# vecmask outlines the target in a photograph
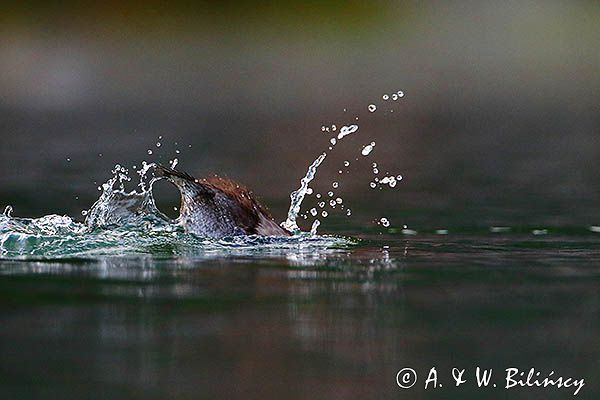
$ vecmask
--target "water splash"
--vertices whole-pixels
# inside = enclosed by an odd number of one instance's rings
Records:
[[[98,199],[89,210],[81,211],[85,218],[83,222],[78,222],[67,216],[49,215],[38,219],[12,218],[12,208],[8,207],[0,217],[0,256],[32,256],[70,256],[100,252],[146,252],[145,246],[180,248],[189,245],[207,246],[204,239],[186,235],[180,226],[158,210],[152,192],[153,184],[159,179],[149,172],[157,165],[143,161],[141,168],[133,167],[139,177],[138,189],[128,191],[125,187],[131,180],[128,169],[116,164],[112,177],[98,188],[101,193]],[[290,205],[286,220],[280,225],[294,234],[285,245],[292,245],[294,240],[303,241],[306,235],[315,236],[322,221],[315,219],[309,232],[302,232],[296,222],[306,195],[311,195],[314,191],[307,186],[315,177],[318,168],[328,154],[324,152],[314,160],[301,180],[300,188],[290,194]],[[333,209],[339,209],[349,217],[353,213],[336,193],[329,190],[327,199],[319,200],[318,209],[314,207],[302,214],[304,220],[310,215],[326,218]],[[322,125],[321,131],[334,134],[329,140],[329,151],[344,138],[357,132],[359,128],[356,124],[340,125]],[[381,179],[377,178],[370,185],[375,188],[377,184],[393,187],[403,178],[387,175]],[[160,135],[154,146],[146,151],[150,156],[164,147]],[[232,243],[225,240],[226,245],[244,246],[253,244],[242,237]],[[361,154],[367,156],[373,151],[375,141],[362,147]],[[382,96],[383,100],[396,99],[405,96],[402,91]],[[170,168],[175,168],[179,162],[177,157],[169,161]],[[372,113],[377,110],[377,104],[369,104],[368,111]],[[346,160],[342,163],[347,174],[350,161]],[[334,181],[331,186],[337,191],[340,182]],[[175,142],[175,154],[180,154],[179,144]],[[378,166],[374,165],[373,173],[378,174]],[[315,197],[321,199],[321,194],[316,192]],[[345,172],[340,169],[339,174]],[[382,218],[381,223],[386,226]]]
[[[373,150],[376,144],[375,142],[371,142],[370,144],[365,145],[361,151],[361,154],[364,156],[368,156]]]
[[[237,236],[219,239],[202,238],[185,232],[172,224],[155,223],[151,219],[141,224],[120,226],[115,228],[93,229],[66,216],[50,215],[35,219],[25,218],[9,218],[0,213],[0,258],[32,260],[41,259],[74,259],[101,260],[107,257],[180,257],[204,259],[232,254],[250,256],[295,253],[306,251],[327,251],[331,249],[348,247],[356,243],[355,239],[321,235],[314,233],[303,232],[292,237]]]
[[[152,186],[159,178],[152,177],[147,183],[148,177],[147,173],[156,164],[143,162],[142,167],[138,172],[140,179],[138,186],[140,191],[127,191],[124,184],[132,179],[128,176],[128,170],[117,164],[112,172],[114,176],[101,186],[102,194],[86,214],[85,225],[91,228],[100,228],[139,224],[144,221],[149,220],[168,222],[169,218],[159,211],[155,204],[152,192]]]
[[[292,233],[296,234],[301,231],[296,222],[298,214],[300,211],[301,205],[307,193],[309,183],[314,179],[317,169],[326,157],[327,153],[323,153],[318,157],[317,157],[309,167],[305,176],[301,180],[301,185],[299,189],[290,194],[291,201],[286,221],[281,224],[282,227]]]
[[[358,131],[358,125],[350,125],[348,126],[343,126],[337,136],[337,139],[340,140],[347,136],[352,134]]]
[[[303,249],[329,249],[345,247],[357,242],[352,239],[316,234],[320,222],[314,222],[310,233],[297,230],[295,236],[287,237],[238,236],[219,239],[207,239],[185,232],[176,221],[172,221],[157,209],[152,193],[153,184],[160,179],[150,173],[155,164],[144,162],[137,172],[140,178],[137,190],[127,191],[126,186],[131,180],[127,169],[119,165],[115,166],[112,177],[101,186],[102,193],[88,212],[84,222],[78,222],[68,216],[50,215],[39,218],[17,218],[12,216],[12,207],[8,206],[0,216],[0,258],[21,259],[100,258],[109,256],[180,256],[205,258],[207,254],[263,254],[275,251],[281,253],[304,251]],[[295,199],[299,207],[308,184],[314,177],[317,168],[326,156],[322,154],[311,166]]]
[[[320,225],[320,221],[317,219],[315,219],[311,227],[310,234],[311,235],[313,236],[317,234],[317,230]]]

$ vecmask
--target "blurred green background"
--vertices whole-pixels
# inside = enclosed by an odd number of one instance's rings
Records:
[[[0,188],[0,204],[13,204],[18,215],[38,215],[51,212],[77,214],[97,198],[96,186],[107,179],[114,164],[132,165],[143,159],[166,162],[181,148],[180,167],[198,175],[217,172],[243,181],[266,199],[279,219],[283,219],[289,192],[295,189],[308,164],[328,146],[321,124],[347,124],[359,116],[360,134],[337,147],[319,172],[320,181],[329,186],[343,159],[353,159],[362,145],[374,139],[378,144],[372,158],[356,165],[342,184],[346,200],[357,208],[421,210],[419,219],[403,217],[406,222],[426,225],[453,224],[447,215],[459,215],[466,224],[520,223],[564,225],[597,223],[600,146],[600,4],[596,1],[460,1],[436,2],[394,1],[266,2],[238,1],[230,2],[22,2],[4,6],[0,18]],[[395,192],[383,196],[368,189],[373,160],[384,170],[404,174],[405,180]],[[176,203],[174,190],[158,185],[159,202]],[[381,95],[399,90],[407,94],[401,102],[383,104]],[[377,113],[367,113],[369,103],[380,105]],[[356,218],[372,218],[370,214],[356,213]],[[163,136],[161,151],[153,146]]]

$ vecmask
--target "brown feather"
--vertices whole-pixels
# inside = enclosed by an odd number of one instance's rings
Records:
[[[269,212],[256,200],[252,192],[246,187],[230,179],[215,176],[198,180],[183,172],[176,171],[162,166],[157,166],[156,172],[158,176],[164,176],[177,186],[182,194],[182,204],[181,211],[194,213],[195,207],[226,207],[221,210],[232,219],[235,225],[247,234],[272,235],[291,235],[288,231],[279,226],[273,219]],[[230,200],[218,206],[212,199],[218,193]],[[189,193],[194,193],[193,197],[190,200]],[[209,220],[205,226],[211,226]],[[184,191],[189,194],[183,197]]]
[[[240,208],[236,214],[237,221],[248,234],[273,235],[287,235],[291,234],[274,222],[273,218],[266,208],[261,205],[255,198],[253,192],[246,187],[230,179],[217,176],[201,179],[200,182],[215,190],[219,190],[238,204]]]

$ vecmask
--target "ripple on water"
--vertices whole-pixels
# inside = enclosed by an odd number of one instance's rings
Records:
[[[230,253],[260,255],[275,251],[284,252],[313,251],[351,246],[355,240],[342,237],[317,235],[305,232],[288,237],[240,236],[225,238],[219,240],[202,238],[184,232],[178,224],[170,223],[151,215],[147,215],[123,225],[96,227],[77,222],[66,216],[50,215],[35,219],[25,218],[13,218],[6,215],[0,215],[0,257],[7,259],[24,259],[89,258],[109,256],[132,256],[139,255],[200,257],[208,253],[221,253],[225,255]]]

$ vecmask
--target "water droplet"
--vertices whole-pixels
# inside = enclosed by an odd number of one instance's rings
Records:
[[[405,96],[403,95],[405,95],[403,91],[398,91],[397,94],[400,98],[403,97]]]
[[[321,198],[321,194],[319,193],[317,193],[316,196],[317,199]]]
[[[337,126],[334,124],[332,124],[331,129],[332,131],[336,131],[337,130]]]
[[[379,172],[380,171],[376,168],[373,168],[373,172],[374,174],[378,174]]]
[[[331,191],[329,191],[328,194],[329,197],[333,197],[334,193]]]
[[[375,112],[377,108],[375,104],[371,104],[368,106],[368,110],[372,113]]]
[[[344,160],[344,166],[347,167],[350,165],[350,162],[346,160],[345,162]]]
[[[388,94],[384,94],[382,97],[382,99],[386,101],[389,100],[389,96]]]
[[[326,211],[324,211],[320,214],[325,218],[328,216],[328,212]]]
[[[331,144],[334,145],[337,143],[336,138],[331,138],[330,141]]]
[[[311,235],[315,235],[317,234],[317,230],[320,224],[320,222],[317,218],[313,223],[311,227],[310,233]]]
[[[324,208],[325,204],[325,203],[326,202],[322,201],[318,203],[318,205],[320,208]]]
[[[147,150],[148,155],[152,155],[153,153],[153,151],[149,149],[148,152]]]
[[[371,182],[370,185],[371,188],[375,188],[376,187],[376,183],[375,182]]]
[[[403,179],[403,176],[401,175],[399,175],[395,178],[399,181]]]
[[[390,225],[390,223],[388,219],[384,217],[380,219],[380,221],[381,225],[385,227],[389,227]]]
[[[372,151],[375,145],[375,142],[371,142],[371,144],[365,145],[360,153],[364,156],[365,156],[369,155]]]
[[[175,206],[174,208],[173,206],[173,210],[176,211],[178,210],[178,207]]]
[[[337,182],[333,182],[332,185],[333,188],[337,188],[339,187],[339,183]]]
[[[69,162],[71,161],[71,158],[66,158],[66,161]]]
[[[339,197],[335,199],[336,203],[338,204],[342,204],[343,200],[343,199]]]
[[[393,94],[392,96],[392,100],[397,101],[399,97],[397,94]]]
[[[159,142],[157,142],[156,145],[157,149],[159,147],[161,147],[161,143]]]
[[[316,216],[318,212],[317,212],[316,208],[312,208],[310,211],[311,215]]]
[[[326,130],[326,126],[324,125],[322,125],[321,130],[323,132],[327,131]]]
[[[347,217],[348,216],[351,216],[352,214],[352,213],[351,209],[348,208],[346,212]]]
[[[344,172],[342,170],[338,170],[338,174],[342,174]]]
[[[332,199],[331,201],[330,199],[330,203],[329,201],[330,206],[335,207],[336,205],[336,201]]]
[[[340,140],[344,138],[344,137],[354,133],[359,129],[358,125],[351,125],[347,126],[343,126],[337,136],[337,139]]]
[[[176,149],[175,152],[176,154],[180,154],[180,150]]]
[[[307,188],[306,193],[307,195],[311,195],[313,193],[313,189],[311,188]]]

